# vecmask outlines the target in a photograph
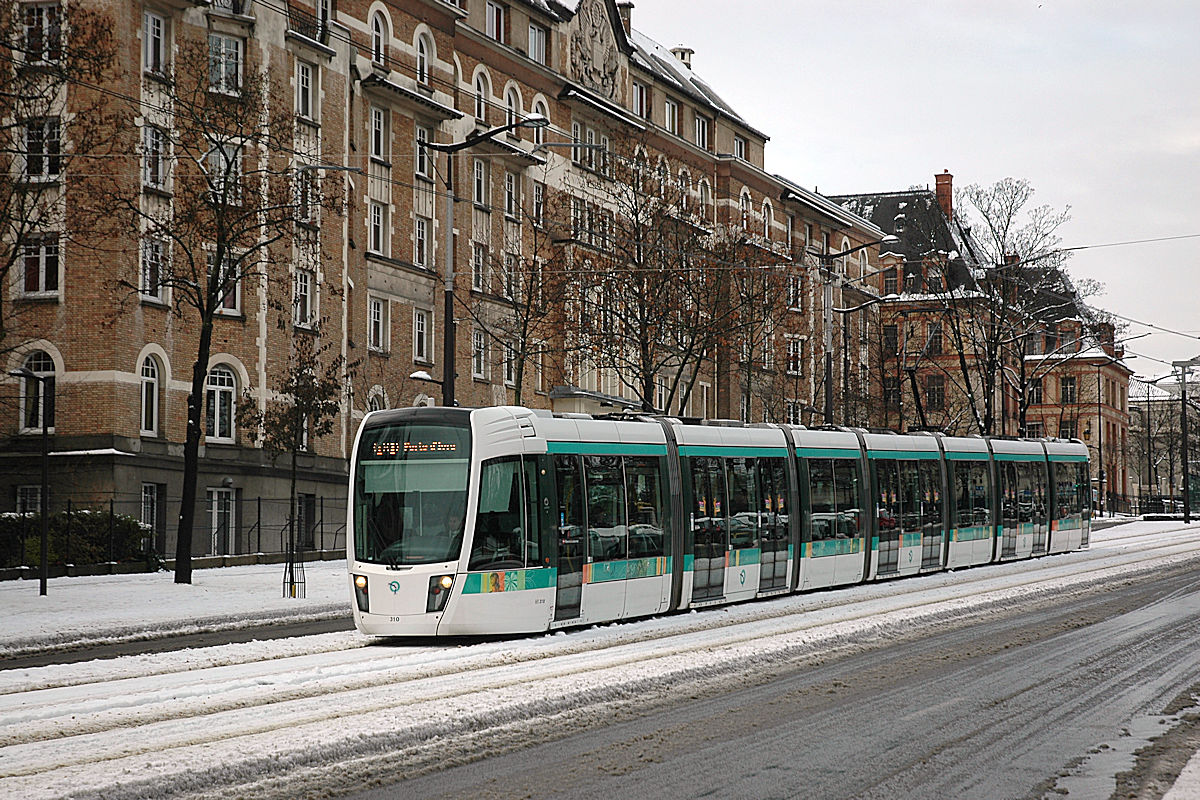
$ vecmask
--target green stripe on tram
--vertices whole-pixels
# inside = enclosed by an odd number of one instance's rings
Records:
[[[1036,462],[1044,463],[1046,459],[1044,453],[995,453],[995,459],[999,461],[1013,461]]]
[[[608,443],[569,441],[547,441],[547,454],[611,455],[642,455],[665,456],[667,452],[666,446],[662,444],[644,443]]]
[[[657,577],[670,573],[671,558],[663,556],[623,560],[596,562],[584,565],[583,583],[591,584],[651,577]]]
[[[1089,461],[1089,456],[1078,454],[1050,454],[1049,458],[1051,461],[1062,462],[1079,462],[1083,463]]]
[[[990,526],[967,526],[958,528],[952,529],[952,541],[964,542],[965,541],[976,541],[990,538],[989,530]]]
[[[551,588],[557,584],[557,570],[553,568],[532,568],[528,569],[468,573],[464,579],[463,594],[481,594]]]
[[[940,454],[938,450],[928,451],[902,450],[873,450],[868,452],[868,458],[873,459],[919,460],[936,460],[940,459]]]
[[[860,536],[850,539],[836,539],[813,541],[805,544],[806,556],[812,558],[816,558],[840,555],[855,554],[862,552],[862,540]]]
[[[856,448],[830,448],[808,447],[797,447],[796,452],[798,456],[812,458],[858,458],[860,455],[860,450]]]
[[[771,457],[786,458],[788,454],[786,447],[773,447],[769,446],[759,447],[734,446],[692,445],[680,445],[679,450],[679,455],[697,457],[703,456],[714,457]]]
[[[947,451],[945,455],[947,460],[964,461],[987,461],[989,458],[989,452],[963,452]]]

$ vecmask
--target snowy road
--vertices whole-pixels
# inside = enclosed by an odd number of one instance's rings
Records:
[[[811,658],[852,657],[936,627],[986,620],[997,610],[1019,606],[1052,608],[1144,574],[1200,563],[1200,530],[1137,522],[1095,535],[1091,550],[1056,557],[539,637],[454,646],[375,644],[349,632],[47,667],[0,671],[0,797],[292,797],[339,793],[560,738],[643,708],[669,704],[699,687],[739,685],[748,670],[766,674]],[[1193,664],[1192,681],[1200,680],[1200,666]]]

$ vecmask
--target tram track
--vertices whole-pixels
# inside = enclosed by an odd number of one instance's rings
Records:
[[[89,770],[97,761],[122,771],[130,785],[160,785],[164,770],[190,786],[184,767],[218,786],[234,780],[235,764],[276,774],[282,769],[320,769],[327,761],[370,756],[382,746],[418,754],[432,740],[476,741],[480,731],[527,723],[537,717],[623,703],[678,685],[730,676],[750,662],[767,666],[892,639],[931,623],[954,624],[1001,609],[1048,602],[1200,558],[1200,533],[1188,529],[1155,535],[1113,536],[1101,548],[1040,559],[732,606],[698,613],[520,639],[439,645],[372,644],[353,634],[329,633],[291,655],[262,659],[235,645],[197,650],[185,665],[159,656],[142,656],[117,678],[100,670],[89,675],[86,665],[0,672],[0,793],[33,797],[80,783],[90,787]]]

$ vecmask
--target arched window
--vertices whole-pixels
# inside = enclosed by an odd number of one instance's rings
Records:
[[[386,409],[386,403],[382,394],[376,394],[369,399],[368,404],[368,412],[380,411]]]
[[[47,429],[54,427],[55,405],[55,369],[53,360],[48,353],[38,350],[26,357],[22,367],[36,377],[21,377],[21,418],[23,430],[42,430],[43,426]]]
[[[711,190],[707,181],[701,180],[699,187],[699,192],[700,214],[706,218],[708,218],[711,201]]]
[[[545,129],[549,126],[533,127],[533,140],[535,145],[540,145],[544,143],[545,139]],[[533,113],[549,119],[548,112],[545,103],[539,100],[534,105]]]
[[[741,226],[744,230],[749,230],[749,225],[751,210],[751,199],[749,193],[743,192],[740,198]]]
[[[765,239],[770,240],[771,236],[771,231],[773,224],[773,213],[770,204],[764,201],[762,208],[763,234]]]
[[[678,187],[679,194],[678,203],[680,208],[685,212],[689,210],[690,203],[691,183],[689,173],[685,170],[681,170],[679,174]]]
[[[657,165],[657,176],[658,192],[661,197],[665,198],[670,181],[670,176],[669,169],[665,160],[660,158]]]
[[[431,49],[428,39],[423,33],[417,36],[416,45],[416,80],[420,83],[425,84],[429,82],[430,57]]]
[[[377,64],[384,64],[386,53],[385,47],[388,36],[388,28],[386,20],[382,12],[378,11],[372,16],[371,33],[371,43],[372,61]]]
[[[207,382],[205,432],[207,440],[232,442],[234,438],[234,430],[236,379],[232,370],[224,366],[217,366],[210,371]]]
[[[158,432],[159,406],[159,371],[155,359],[151,356],[147,356],[142,363],[141,368],[141,433],[145,435],[156,436]]]
[[[487,117],[487,105],[490,92],[487,76],[481,73],[475,78],[475,107],[474,111],[476,120],[486,121]]]
[[[509,88],[505,94],[505,111],[506,115],[505,120],[505,125],[514,125],[519,121],[520,111],[520,102],[515,88]]]

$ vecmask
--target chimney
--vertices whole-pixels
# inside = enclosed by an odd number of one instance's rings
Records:
[[[942,212],[948,221],[953,221],[953,193],[952,182],[953,176],[945,169],[942,174],[935,174],[935,186],[936,200]]]
[[[695,50],[681,46],[676,47],[671,49],[672,54],[690,70],[692,66],[691,60]]]
[[[631,35],[631,12],[634,6],[632,2],[617,2],[617,10],[625,32],[627,36]]]

